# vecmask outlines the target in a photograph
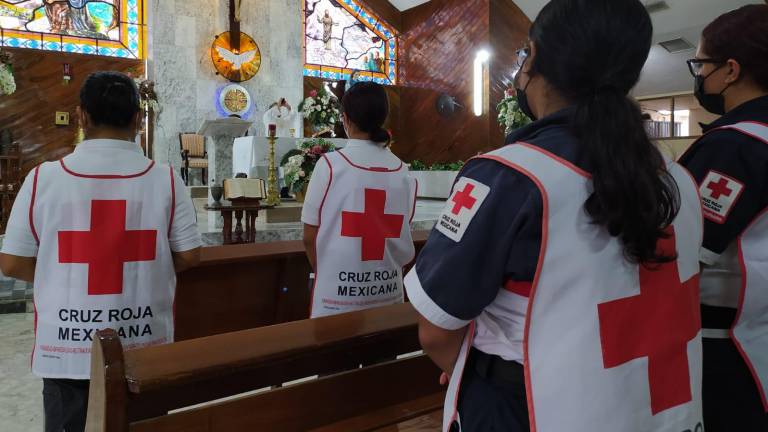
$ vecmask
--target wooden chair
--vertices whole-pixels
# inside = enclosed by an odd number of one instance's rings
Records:
[[[190,168],[202,170],[202,179],[204,187],[208,182],[207,178],[208,164],[207,153],[205,147],[205,136],[189,133],[180,133],[179,136],[182,161],[183,165],[181,171],[182,178],[187,186],[189,185],[189,176]]]
[[[228,431],[373,431],[415,421],[421,431],[438,431],[445,389],[438,384],[439,370],[424,354],[361,369],[357,366],[419,350],[417,315],[409,303],[311,320],[307,320],[129,351],[124,351],[114,330],[100,331],[94,339],[87,424],[87,432],[167,431],[209,432]],[[241,394],[306,377],[347,369],[343,373],[250,395]],[[173,413],[169,411],[236,395],[242,396]],[[423,429],[425,422],[432,426]]]

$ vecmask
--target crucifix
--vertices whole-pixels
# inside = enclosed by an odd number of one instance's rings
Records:
[[[241,6],[242,0],[229,0],[230,6],[229,20],[230,22],[231,47],[235,53],[239,53],[240,49],[240,22]]]

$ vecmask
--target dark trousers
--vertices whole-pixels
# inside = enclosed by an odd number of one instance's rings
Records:
[[[506,373],[495,374],[494,370],[498,368],[488,364],[488,358],[478,362],[477,353],[473,350],[465,369],[461,384],[458,407],[463,432],[530,432],[526,392],[522,365],[514,366],[510,374],[510,368],[506,368]],[[490,363],[504,361],[497,358]]]
[[[43,394],[45,421],[44,432],[83,432],[85,429],[89,389],[89,380],[47,379],[43,380]]]
[[[741,356],[732,340],[728,339],[712,339],[704,338],[703,343],[703,403],[705,428],[707,432],[768,432],[768,417],[763,406],[757,385],[747,365]]]

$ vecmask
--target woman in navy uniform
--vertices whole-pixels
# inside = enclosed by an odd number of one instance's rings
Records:
[[[508,135],[506,147],[468,162],[460,174],[443,213],[405,283],[409,298],[421,316],[419,330],[423,349],[451,379],[443,424],[444,431],[606,431],[701,430],[700,385],[700,344],[696,279],[702,224],[695,184],[679,165],[666,162],[645,133],[639,106],[626,96],[638,80],[652,43],[651,19],[639,0],[554,0],[545,6],[531,27],[529,46],[517,52],[519,69],[515,81],[520,107],[535,122]],[[675,344],[682,352],[683,372],[667,375],[670,380],[682,380],[683,393],[666,400],[648,400],[648,387],[629,385],[649,381],[649,373],[639,363],[608,358],[615,342],[626,353],[645,342],[621,337],[621,333],[641,335],[648,326],[634,325],[616,313],[610,321],[611,300],[647,291],[679,293],[683,310],[675,327],[684,330]],[[657,322],[665,321],[658,314],[672,302],[661,294],[653,307],[637,316]],[[642,281],[663,274],[675,274],[650,288]],[[536,324],[548,324],[557,331],[546,330]],[[651,415],[670,409],[670,415]],[[601,340],[606,359],[601,361]],[[455,388],[459,397],[450,400]]]
[[[767,286],[759,273],[768,271],[768,267],[760,256],[761,247],[753,252],[745,242],[759,242],[768,235],[758,222],[768,206],[768,5],[749,5],[722,15],[705,28],[696,57],[687,62],[696,81],[695,93],[703,108],[723,117],[703,128],[704,134],[681,159],[700,185],[705,226],[703,247],[700,259],[703,265],[701,282],[704,347],[704,401],[705,423],[708,432],[733,431],[747,432],[768,430],[765,395],[768,375],[768,324],[759,318],[761,313],[744,308],[744,297],[753,293],[748,288],[757,288],[748,305],[764,305]],[[748,326],[758,330],[755,335],[744,334],[740,330]]]

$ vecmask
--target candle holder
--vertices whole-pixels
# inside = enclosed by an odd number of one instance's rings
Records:
[[[275,144],[276,146],[276,125],[270,124],[268,129],[269,155],[268,180],[267,200],[264,202],[269,206],[279,206],[281,203],[277,174]]]

